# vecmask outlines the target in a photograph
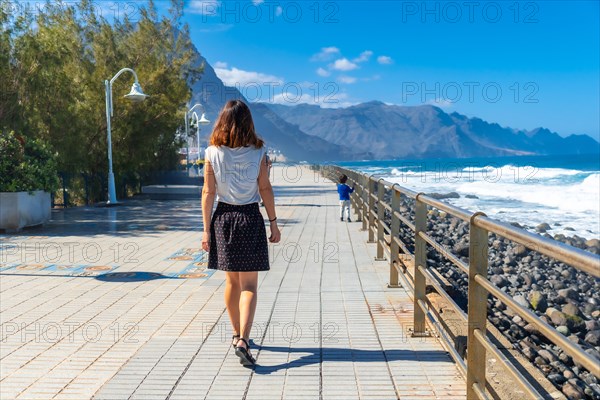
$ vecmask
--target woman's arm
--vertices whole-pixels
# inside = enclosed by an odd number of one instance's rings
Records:
[[[211,164],[209,161],[205,161],[204,170],[204,182],[202,192],[202,198],[201,203],[203,219],[203,228],[202,249],[209,252],[210,234],[210,226],[214,201],[216,193],[216,181],[213,169]]]
[[[258,182],[259,192],[264,204],[269,220],[276,218],[276,212],[275,208],[274,195],[269,178],[268,168],[265,154],[261,161],[259,171]],[[271,236],[269,238],[270,242],[277,243],[280,239],[280,232],[276,220],[270,223]]]

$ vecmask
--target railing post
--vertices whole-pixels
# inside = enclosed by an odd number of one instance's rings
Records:
[[[400,192],[394,189],[395,184],[391,187],[392,197],[392,210],[391,221],[390,244],[389,282],[387,287],[396,288],[400,287],[399,282],[398,271],[394,263],[398,262],[399,250],[399,246],[395,239],[399,237],[400,222],[396,214],[399,210],[400,200]]]
[[[375,189],[375,181],[369,175],[368,180],[368,221],[369,221],[368,226],[368,243],[374,243],[374,236],[373,227],[375,223],[375,219],[373,214],[374,206],[374,201],[373,196]]]
[[[377,251],[376,255],[375,260],[380,261],[385,260],[384,253],[383,243],[384,239],[384,228],[385,208],[383,205],[384,201],[385,185],[381,182],[384,178],[380,178],[377,183]]]
[[[413,335],[423,336],[428,333],[426,332],[425,313],[419,304],[419,301],[426,302],[426,278],[419,269],[419,265],[426,269],[427,265],[426,248],[427,244],[424,239],[420,237],[419,233],[422,232],[426,233],[427,229],[427,205],[420,200],[421,192],[415,197],[415,235],[414,280],[414,322]]]
[[[480,390],[485,391],[486,373],[486,349],[477,339],[474,334],[475,330],[479,330],[484,338],[486,334],[487,308],[487,290],[478,284],[475,279],[478,274],[487,278],[488,260],[488,231],[474,225],[475,218],[486,214],[479,212],[471,215],[469,233],[469,269],[468,292],[468,312],[467,361],[467,399],[473,399],[478,398],[474,387],[476,383]]]
[[[356,214],[356,191],[355,189],[355,193],[350,194],[350,210],[355,212],[354,213]],[[356,186],[353,172],[349,171],[347,172],[348,178],[348,184],[354,186]],[[350,215],[347,216],[350,217]]]
[[[369,216],[368,211],[368,198],[367,198],[369,191],[369,178],[365,173],[361,177],[361,194],[362,202],[361,200],[362,210],[362,224],[361,231],[367,230],[367,225]]]
[[[355,193],[353,198],[354,200],[354,205],[353,209],[355,213],[357,222],[362,220],[361,214],[362,208],[360,205],[360,201],[361,186],[361,182],[359,182],[360,176],[356,172],[352,172],[352,176],[353,182],[355,189]]]

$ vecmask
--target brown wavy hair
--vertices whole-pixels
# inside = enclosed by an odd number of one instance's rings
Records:
[[[209,141],[211,145],[220,146],[222,145],[233,148],[242,147],[253,145],[257,148],[262,148],[264,144],[263,140],[257,136],[249,107],[242,100],[230,100],[224,106],[219,115],[215,124]]]

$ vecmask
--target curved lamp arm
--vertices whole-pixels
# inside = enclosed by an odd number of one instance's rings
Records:
[[[125,72],[130,72],[133,74],[135,83],[139,85],[138,77],[136,73],[133,69],[127,68],[122,68],[110,81],[106,81],[107,83],[109,94],[109,106],[111,118],[113,115],[113,108],[112,91],[112,87],[113,83],[119,76]]]
[[[110,81],[111,86],[112,84],[122,73],[127,72],[131,72],[134,76],[135,82],[139,84],[137,75],[133,69],[127,68],[122,68]]]
[[[195,108],[199,106],[200,107],[202,107],[202,112],[206,112],[205,108],[202,104],[198,103],[197,103],[191,107],[188,111],[188,113],[192,112]]]
[[[203,112],[205,111],[205,107],[201,104],[197,103],[191,107],[185,114],[185,125],[186,133],[189,132],[189,125],[190,121],[188,120],[192,119],[192,123],[193,121],[194,114],[196,119],[196,123],[199,124],[199,119],[197,113],[193,111],[196,107],[202,107]]]

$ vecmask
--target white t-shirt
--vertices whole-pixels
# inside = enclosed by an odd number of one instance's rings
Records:
[[[242,205],[261,201],[258,186],[258,177],[260,169],[260,163],[267,151],[266,145],[261,148],[256,148],[252,145],[245,147],[232,148],[225,146],[217,146],[211,145],[205,151],[205,159],[210,162],[215,175],[217,196],[216,200],[231,204]]]

